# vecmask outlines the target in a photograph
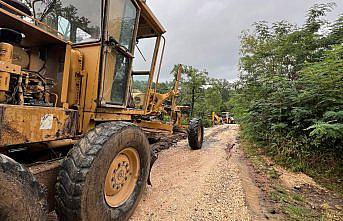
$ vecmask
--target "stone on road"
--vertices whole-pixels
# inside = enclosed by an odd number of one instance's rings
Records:
[[[152,181],[153,187],[149,186],[138,207],[131,218],[132,221],[147,220],[192,220],[196,221],[205,220],[256,220],[249,210],[244,185],[249,177],[242,177],[241,168],[234,154],[227,149],[237,145],[237,139],[239,131],[239,127],[235,125],[226,125],[206,130],[205,142],[203,149],[196,151],[189,150],[187,141],[180,141],[176,147],[162,152],[154,166],[152,173]]]

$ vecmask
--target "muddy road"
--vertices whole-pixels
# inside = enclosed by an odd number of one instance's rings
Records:
[[[240,160],[241,156],[238,139],[239,127],[235,125],[227,125],[213,128],[206,130],[205,142],[202,150],[192,152],[189,148],[186,140],[181,141],[174,147],[159,154],[159,158],[155,164],[152,173],[152,180],[153,186],[149,186],[140,204],[131,219],[132,221],[145,220],[259,220],[263,220],[262,210],[259,204],[259,190],[250,177],[249,171],[244,162]]]

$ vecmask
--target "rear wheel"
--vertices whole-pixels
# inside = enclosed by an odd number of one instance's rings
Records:
[[[204,135],[204,128],[201,119],[194,118],[189,122],[188,133],[188,138],[189,146],[194,150],[198,150],[202,148],[203,141]]]
[[[137,205],[141,197],[146,185],[149,173],[151,155],[149,143],[144,133],[138,128],[128,123],[118,122],[112,122],[100,125],[90,132],[72,149],[63,163],[56,186],[57,193],[56,198],[58,206],[57,212],[61,220],[81,220],[85,221],[102,220],[126,220],[130,217]]]
[[[42,221],[47,219],[47,204],[44,190],[34,177],[25,167],[6,156],[0,154],[0,221],[16,221],[21,220]]]

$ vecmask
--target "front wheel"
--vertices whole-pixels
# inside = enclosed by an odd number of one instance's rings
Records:
[[[68,155],[67,159],[63,162],[56,187],[57,194],[56,198],[58,206],[57,212],[61,220],[81,220],[85,221],[102,220],[126,220],[131,216],[139,201],[142,195],[146,185],[149,173],[151,156],[149,143],[144,133],[138,128],[129,123],[119,122],[113,122],[100,125],[86,135],[71,151]]]
[[[192,150],[198,150],[202,148],[203,141],[204,137],[204,129],[203,124],[201,119],[194,118],[189,122],[188,131],[188,138],[189,146],[190,146]]]

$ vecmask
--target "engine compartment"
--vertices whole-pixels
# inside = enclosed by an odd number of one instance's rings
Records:
[[[62,79],[64,63],[65,49],[63,46],[54,45],[44,46],[24,46],[21,44],[25,38],[23,34],[15,30],[7,28],[0,28],[0,103],[3,104],[20,105],[37,106],[54,107],[58,106],[58,100],[61,89],[57,84],[58,81]]]

